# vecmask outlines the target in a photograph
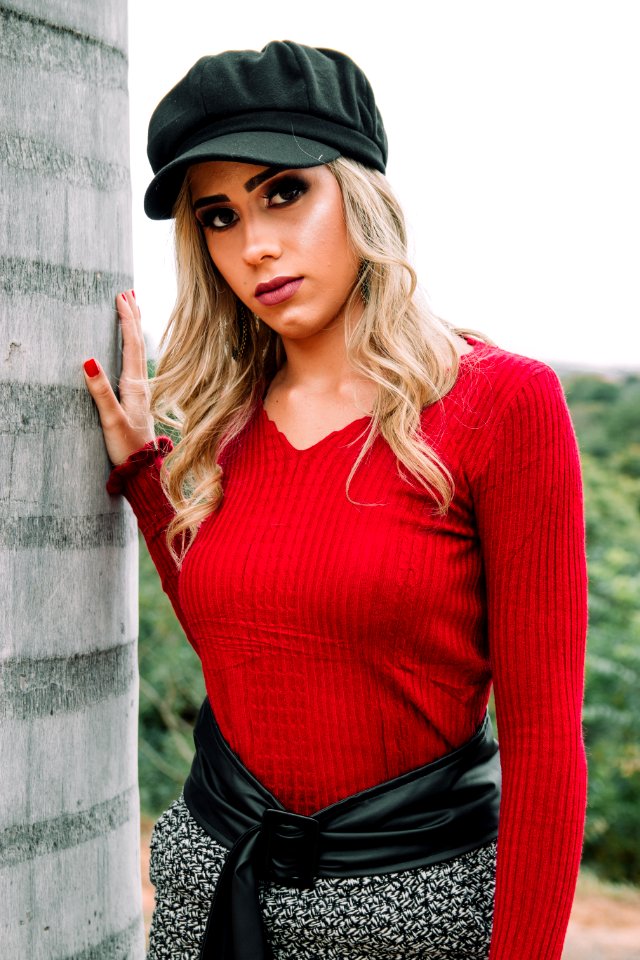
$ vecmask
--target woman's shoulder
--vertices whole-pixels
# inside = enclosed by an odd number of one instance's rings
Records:
[[[566,418],[566,404],[562,384],[553,368],[539,360],[512,352],[490,343],[468,336],[464,336],[473,349],[461,356],[458,376],[454,385],[442,402],[424,410],[422,421],[424,431],[430,438],[438,440],[438,448],[452,456],[457,449],[461,461],[482,463],[492,454],[497,439],[506,431],[517,441],[518,437],[526,444],[526,436],[533,439],[531,425]]]
[[[458,378],[450,396],[454,403],[462,404],[468,409],[474,409],[487,415],[490,411],[495,416],[519,398],[549,394],[556,396],[562,388],[557,374],[550,365],[537,359],[509,351],[499,346],[469,336],[465,338],[473,350],[461,355]]]
[[[510,351],[490,342],[469,335],[464,338],[472,349],[460,357],[460,374],[471,373],[481,373],[487,381],[496,384],[523,384],[533,377],[543,375],[558,378],[551,366],[541,360]]]

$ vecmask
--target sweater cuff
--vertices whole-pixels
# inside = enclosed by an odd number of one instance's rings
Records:
[[[130,455],[126,460],[112,469],[106,484],[106,489],[109,494],[115,495],[123,493],[130,478],[134,477],[143,469],[155,466],[159,468],[165,456],[173,450],[173,444],[170,438],[166,436],[160,436],[146,444],[139,450]]]

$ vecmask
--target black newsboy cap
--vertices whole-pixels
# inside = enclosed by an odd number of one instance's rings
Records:
[[[388,141],[370,84],[361,69],[347,55],[335,50],[309,47],[290,41],[273,41],[259,51],[229,51],[201,58],[159,103],[150,119],[147,152],[155,176],[145,193],[145,211],[151,219],[169,219],[189,164],[218,159],[295,168],[319,165],[343,155],[385,173]]]

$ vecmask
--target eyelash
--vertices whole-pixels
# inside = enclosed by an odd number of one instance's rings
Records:
[[[261,198],[267,200],[269,206],[275,196],[294,193],[296,194],[288,200],[283,197],[283,202],[272,205],[276,207],[283,207],[291,205],[307,192],[309,186],[306,181],[299,177],[287,176],[271,185]],[[231,207],[213,207],[198,213],[198,220],[204,228],[219,232],[229,228],[236,222],[237,217]],[[230,222],[219,225],[214,223],[215,219],[225,214],[232,214],[234,218]]]

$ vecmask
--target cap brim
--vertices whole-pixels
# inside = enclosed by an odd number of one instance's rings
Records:
[[[214,160],[226,160],[271,166],[275,165],[287,168],[301,168],[321,165],[339,157],[341,152],[320,142],[291,134],[267,131],[249,132],[230,133],[207,141],[190,148],[158,172],[147,189],[144,200],[145,213],[152,219],[170,219],[173,214],[173,208],[181,187],[187,167],[193,164]]]

